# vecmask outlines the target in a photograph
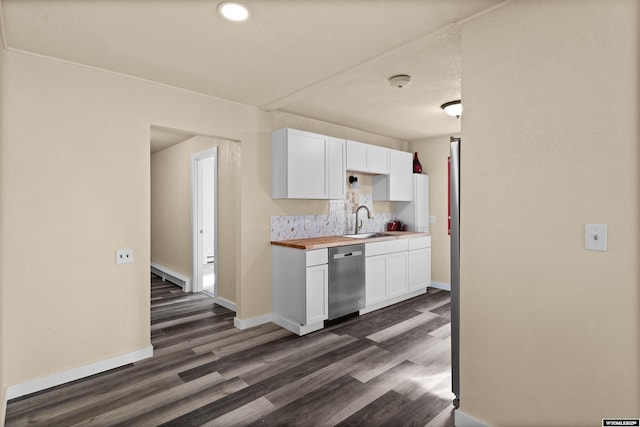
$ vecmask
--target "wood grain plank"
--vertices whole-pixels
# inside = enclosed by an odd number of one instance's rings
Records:
[[[258,420],[264,417],[275,409],[275,407],[266,397],[261,397],[204,424],[203,427],[238,427],[245,426]]]
[[[76,425],[91,426],[113,426],[122,425],[131,419],[146,413],[155,411],[165,407],[174,401],[203,391],[226,380],[219,373],[213,373],[202,377],[188,383],[182,383],[174,387],[166,388],[159,392],[129,403],[124,405],[120,405],[110,411],[102,412],[100,415],[87,419]]]
[[[408,319],[392,325],[367,336],[367,338],[373,341],[380,342],[402,334],[412,329],[420,326],[429,321],[434,319],[438,316],[431,312],[424,312],[426,313],[421,313]]]
[[[314,391],[323,386],[341,377],[350,373],[353,369],[367,363],[367,359],[376,353],[384,351],[374,346],[370,346],[360,351],[315,371],[308,375],[290,383],[266,395],[267,399],[277,406],[283,406],[295,399],[296,396],[302,396]]]
[[[393,425],[397,425],[398,414],[406,410],[407,406],[411,401],[402,395],[392,390],[390,390],[371,403],[350,416],[336,425],[339,427],[380,427]]]
[[[298,425],[305,426],[330,425],[416,425],[434,427],[453,427],[450,360],[449,292],[430,289],[425,294],[386,308],[341,322],[319,331],[300,337],[271,324],[240,331],[233,326],[234,312],[214,304],[212,299],[204,295],[183,293],[180,288],[151,275],[150,287],[153,357],[100,374],[9,401],[7,407],[5,425],[53,426],[88,425],[158,426]]]
[[[365,386],[349,376],[342,376],[337,379],[328,383],[317,389],[292,401],[248,426],[299,426],[334,425],[328,420],[335,415],[342,411],[353,402],[352,396],[361,396]]]
[[[129,426],[144,427],[153,427],[170,423],[177,417],[179,418],[208,405],[215,405],[216,402],[224,399],[229,396],[233,396],[247,387],[247,384],[237,378],[235,378],[219,384],[216,384],[201,392],[185,398],[174,401],[163,407],[140,416],[129,419],[125,425]],[[189,417],[183,418],[182,426],[197,425],[202,425],[192,423]]]

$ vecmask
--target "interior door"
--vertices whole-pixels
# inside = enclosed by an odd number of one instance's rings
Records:
[[[193,252],[193,276],[194,280],[193,291],[198,292],[203,291],[215,296],[216,292],[216,270],[217,200],[217,147],[192,155],[193,163],[193,225],[194,239]]]

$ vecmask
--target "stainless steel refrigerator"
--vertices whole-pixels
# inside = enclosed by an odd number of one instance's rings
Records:
[[[453,402],[455,407],[459,408],[460,391],[459,353],[460,335],[460,146],[461,140],[458,138],[451,137],[450,142],[449,177],[449,210],[450,230],[451,274],[450,284],[451,288],[451,357],[452,379],[452,391],[455,397]]]

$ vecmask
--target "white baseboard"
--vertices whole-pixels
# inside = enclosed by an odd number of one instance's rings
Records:
[[[235,312],[237,311],[237,307],[235,303],[224,298],[215,296],[214,301],[215,303],[228,309]]]
[[[451,286],[449,285],[451,284],[433,281],[432,280],[430,287],[443,290],[450,291],[451,291]]]
[[[422,288],[416,291],[412,291],[406,294],[396,297],[374,304],[370,305],[363,309],[359,311],[360,316],[361,315],[383,308],[397,303],[426,293],[426,288]]]
[[[234,316],[234,326],[237,328],[242,330],[268,323],[272,321],[272,314],[267,314],[265,315],[247,319],[240,319]]]
[[[458,409],[454,410],[454,423],[456,427],[489,427],[489,425],[482,422],[472,417]]]
[[[6,401],[16,398],[39,391],[83,378],[103,372],[145,359],[153,356],[153,346],[149,345],[148,347],[135,351],[68,370],[18,384],[9,386],[6,391]]]
[[[2,408],[0,408],[0,427],[4,427],[5,423],[7,407],[6,390],[4,389],[1,391],[3,392],[1,397],[0,398],[0,404],[2,404]]]
[[[163,281],[166,280],[179,286],[186,292],[190,292],[192,290],[191,283],[192,279],[191,278],[180,273],[174,271],[157,263],[150,262],[151,272],[161,277]]]
[[[324,328],[324,321],[323,321],[308,325],[300,325],[296,323],[277,315],[278,314],[273,314],[272,318],[272,322],[277,325],[294,333],[301,336]]]

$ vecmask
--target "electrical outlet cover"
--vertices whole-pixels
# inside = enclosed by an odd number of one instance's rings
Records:
[[[121,264],[132,263],[133,261],[133,249],[117,249],[116,252],[115,256],[115,260],[116,264]]]
[[[585,224],[585,249],[589,250],[598,251],[608,251],[608,235],[607,224]]]

